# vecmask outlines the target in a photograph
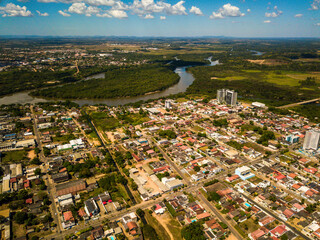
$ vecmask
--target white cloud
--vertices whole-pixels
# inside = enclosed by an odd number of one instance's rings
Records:
[[[95,15],[98,17],[104,17],[111,18],[113,17],[109,14],[107,13],[103,13],[101,14],[99,13]]]
[[[274,6],[274,10],[276,11],[272,12],[267,12],[265,13],[265,17],[270,17],[275,18],[281,15],[282,15],[283,12],[277,9],[279,8],[276,6]]]
[[[87,0],[85,1],[88,5],[101,6],[114,6],[116,3],[116,1],[112,0]]]
[[[55,0],[38,0],[38,2],[45,3],[49,3],[58,2]]]
[[[186,10],[186,9],[183,4],[185,3],[184,1],[180,1],[178,2],[174,5],[172,5],[163,1],[154,2],[154,0],[134,0],[132,4],[129,7],[133,13],[139,15],[137,16],[142,16],[147,14],[160,13],[164,13],[170,15],[187,15]]]
[[[61,10],[59,10],[58,13],[65,17],[70,17],[71,15]]]
[[[315,24],[316,26],[320,26],[320,22]]]
[[[251,11],[251,9],[247,9],[247,12],[250,13]]]
[[[145,15],[144,19],[154,19],[154,16],[150,14],[146,14],[148,15]]]
[[[212,19],[220,19],[228,17],[240,17],[245,16],[245,14],[241,12],[239,8],[235,6],[233,6],[229,3],[224,5],[222,6],[224,7],[220,8],[217,12],[212,12],[212,15],[209,17]]]
[[[271,21],[269,20],[265,20],[264,23],[271,23]]]
[[[298,18],[300,18],[304,15],[302,14],[297,14],[293,17]]]
[[[50,15],[46,12],[42,13],[40,11],[36,10],[36,12],[37,12],[39,16],[44,16],[45,17]]]
[[[166,20],[166,16],[160,16],[160,20]]]
[[[106,12],[111,16],[115,18],[124,19],[122,18],[127,18],[128,16],[126,12],[122,10],[114,9],[112,9]]]
[[[83,14],[89,17],[93,14],[97,14],[102,10],[96,7],[90,6],[88,7],[84,4],[86,3],[74,3],[69,7],[68,12],[70,13]]]
[[[33,16],[31,12],[32,11],[27,10],[26,6],[21,7],[21,6],[13,4],[14,3],[8,3],[6,6],[2,7],[0,7],[0,13],[2,16],[3,17],[29,17]]]
[[[201,16],[203,15],[202,11],[200,10],[201,9],[195,6],[192,6],[190,10],[190,13],[192,13],[196,15]]]
[[[320,0],[313,0],[313,4],[312,2],[310,10],[319,10],[320,6]]]

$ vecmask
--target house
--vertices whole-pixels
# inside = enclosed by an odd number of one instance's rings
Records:
[[[248,237],[252,240],[256,240],[265,235],[266,233],[266,232],[260,229],[257,230],[249,234],[248,233]]]
[[[161,205],[157,204],[156,203],[154,212],[157,214],[163,214],[165,211],[165,207],[164,209]]]
[[[286,226],[284,225],[280,225],[276,227],[270,231],[271,235],[276,237],[280,237],[286,232],[287,232]]]
[[[235,170],[235,174],[239,176],[242,180],[246,180],[251,178],[255,176],[255,174],[251,173],[251,169],[250,168],[246,166],[241,166],[243,167],[240,167]]]
[[[67,172],[61,172],[54,174],[51,176],[52,180],[56,183],[60,183],[68,180],[69,178],[69,176]]]
[[[74,195],[78,193],[79,192],[86,190],[86,184],[84,180],[74,180],[76,181],[71,181],[57,185],[56,186],[56,195],[59,196],[65,195],[70,193]]]
[[[68,211],[63,213],[63,218],[62,225],[64,229],[69,228],[70,228],[75,225],[75,220],[73,216],[71,211]]]
[[[138,231],[138,227],[136,223],[137,222],[131,221],[126,224],[126,225],[128,229],[130,234],[133,236],[137,235],[138,234],[137,229]]]
[[[105,235],[102,226],[100,226],[92,230],[91,231],[91,235],[90,235],[92,240],[94,240],[103,239]]]
[[[91,217],[95,215],[99,214],[100,211],[98,206],[96,202],[94,201],[96,200],[91,199],[84,201],[85,206],[84,208],[87,215]]]

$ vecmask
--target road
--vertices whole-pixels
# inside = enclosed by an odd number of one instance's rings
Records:
[[[35,133],[37,143],[40,150],[39,157],[40,161],[44,163],[44,167],[42,168],[42,172],[45,172],[47,180],[46,179],[47,191],[48,195],[52,203],[50,206],[51,214],[54,221],[57,225],[57,232],[61,232],[62,228],[60,219],[59,218],[59,214],[58,209],[54,200],[54,198],[53,191],[54,187],[50,182],[49,178],[49,174],[46,173],[47,165],[47,159],[44,154],[43,151],[43,147],[41,141],[40,136],[37,125],[38,121],[36,115],[34,111],[34,106],[32,105],[31,104],[30,109],[32,114],[34,129],[34,135]]]
[[[229,229],[237,239],[241,240],[243,239],[242,237],[236,229],[220,214],[210,202],[206,199],[200,191],[198,195],[198,196],[207,206],[214,214],[215,216],[219,218],[219,220],[227,225]]]
[[[161,153],[167,161],[175,170],[184,180],[187,185],[191,184],[191,182],[186,178],[182,172],[171,159],[161,147],[162,146],[158,145],[156,141],[152,138],[151,139],[151,140],[160,151]],[[149,139],[150,141],[150,138]]]
[[[311,239],[307,237],[307,236],[303,234],[295,228],[293,227],[285,221],[283,220],[274,213],[268,209],[259,204],[255,201],[244,194],[241,195],[248,200],[248,201],[257,206],[261,209],[266,212],[273,217],[278,220],[278,221],[283,223],[291,230],[296,234],[299,236],[300,236],[305,239],[311,240]],[[236,189],[232,189],[240,194]]]
[[[281,108],[279,109],[294,107],[300,105],[306,104],[319,101],[320,99],[320,98],[315,98],[317,99],[308,100],[296,103],[286,105],[278,107],[276,108]]]
[[[93,128],[93,129],[97,135],[102,146],[105,150],[107,152],[111,155],[114,165],[117,169],[118,172],[125,177],[126,177],[120,170],[120,169],[113,157],[113,156],[110,152],[108,148],[107,148],[103,139],[104,139],[102,135],[97,129],[94,124],[91,120],[91,119],[87,113],[85,114],[90,118],[88,118],[90,123]],[[136,201],[128,186],[129,185],[124,185],[124,186],[129,197],[133,205],[136,204]]]
[[[243,239],[239,233],[215,208],[206,198],[199,190],[203,185],[203,183],[209,181],[213,179],[217,179],[224,180],[228,173],[233,172],[235,168],[240,166],[249,162],[252,164],[260,162],[262,159],[251,160],[247,160],[241,163],[229,168],[225,166],[223,168],[225,172],[211,178],[205,179],[196,183],[191,182],[162,148],[162,147],[158,145],[155,139],[148,137],[149,140],[154,143],[155,146],[157,146],[163,156],[166,160],[177,173],[183,178],[186,187],[182,189],[177,192],[172,192],[164,194],[160,197],[156,199],[145,202],[140,203],[133,206],[127,209],[122,210],[117,212],[107,214],[105,217],[101,217],[95,220],[91,220],[86,223],[81,223],[73,227],[72,229],[66,230],[61,233],[56,234],[48,236],[47,239],[54,237],[57,239],[62,239],[66,236],[72,234],[76,231],[78,231],[90,225],[96,227],[103,224],[106,219],[112,221],[120,218],[126,214],[130,212],[134,212],[139,208],[146,209],[163,200],[166,198],[171,198],[178,195],[183,193],[184,191],[194,193],[192,192],[196,192],[199,198],[212,212],[219,220],[227,225],[229,229],[238,240]],[[247,200],[260,208],[275,218],[280,222],[282,222],[290,229],[298,235],[306,239],[310,239],[301,233],[296,229],[275,215],[271,210],[267,209],[254,201],[251,197],[246,196],[242,194]],[[96,128],[92,122],[90,122],[94,130],[97,134],[102,145],[107,151],[109,151],[104,142],[103,137],[99,131]],[[223,184],[228,187],[232,187],[231,185],[224,183]],[[40,143],[40,138],[37,132],[37,137]],[[219,161],[219,166],[223,165]],[[235,188],[234,191],[238,192]],[[120,171],[118,167],[119,173]],[[35,127],[36,130],[36,124]]]

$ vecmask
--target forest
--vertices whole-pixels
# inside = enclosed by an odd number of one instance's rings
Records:
[[[125,68],[111,69],[105,72],[105,79],[93,79],[65,85],[60,87],[55,87],[48,89],[44,89],[32,92],[31,94],[35,96],[42,96],[48,98],[55,98],[84,99],[111,98],[131,96],[136,96],[155,91],[161,91],[178,82],[179,78],[178,74],[174,73],[170,68],[162,66],[158,64],[148,65],[127,67]]]
[[[216,97],[216,90],[223,88],[228,88],[238,91],[238,99],[246,99],[252,101],[258,101],[263,102],[271,106],[280,106],[289,103],[296,102],[319,97],[320,75],[316,75],[320,69],[320,64],[310,64],[296,63],[272,66],[254,64],[242,59],[228,59],[222,64],[214,66],[200,66],[189,68],[188,71],[193,74],[195,80],[191,86],[187,89],[187,94],[198,94],[207,95],[211,97]],[[306,87],[304,83],[306,79],[317,76],[317,79],[313,85]]]

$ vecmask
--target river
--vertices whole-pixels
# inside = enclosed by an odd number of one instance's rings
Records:
[[[178,83],[162,91],[134,97],[126,97],[107,99],[76,99],[70,100],[82,106],[86,104],[90,105],[101,104],[105,104],[109,106],[115,106],[142,101],[164,97],[174,94],[185,92],[188,87],[193,83],[194,79],[193,75],[187,72],[186,69],[190,66],[186,66],[182,67],[177,67],[175,71],[180,77],[180,79]],[[55,99],[49,100],[37,97],[30,96],[29,94],[31,91],[21,92],[6,96],[0,98],[0,104],[25,104],[29,103],[33,104],[41,102],[54,101],[63,101],[66,99]],[[104,73],[99,73],[86,78],[85,80],[104,78]],[[213,61],[211,56],[206,60],[210,61],[209,66],[213,66],[219,64],[219,60]]]

